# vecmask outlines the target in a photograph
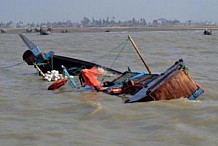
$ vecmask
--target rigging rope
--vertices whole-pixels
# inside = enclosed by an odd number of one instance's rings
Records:
[[[124,42],[124,43],[122,48],[116,57],[111,65],[111,69],[112,68],[114,64],[124,49],[128,41]]]
[[[125,47],[127,44],[129,40],[128,38],[127,40],[122,43],[117,47],[113,50],[120,48],[121,48],[121,49],[118,54],[115,58],[113,62],[110,67],[111,69],[115,63],[120,55],[123,51],[125,48]],[[101,80],[101,82],[103,82],[106,76],[105,74]]]
[[[119,49],[130,40],[128,39],[126,40],[120,44],[116,47],[111,49],[109,52],[111,52],[111,53],[114,52],[114,51]],[[99,60],[103,59],[107,56],[110,56],[110,53],[108,53],[108,54],[102,56],[96,57],[98,58],[94,60],[91,62],[95,62],[96,64],[97,60]]]
[[[1,68],[9,68],[20,65],[26,62],[24,61],[21,62],[13,65],[8,66],[4,66],[0,67]]]

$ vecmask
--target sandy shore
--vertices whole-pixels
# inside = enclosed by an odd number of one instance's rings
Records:
[[[202,30],[202,32],[205,28],[209,28],[213,30],[218,30],[218,26],[179,26],[155,27],[149,27],[145,26],[147,27],[97,27],[79,28],[53,28],[53,33],[66,33],[83,32],[123,32],[127,31],[128,32],[145,31],[173,31],[198,30]],[[6,30],[5,34],[6,33],[10,33],[14,34],[23,33],[27,33],[26,29],[10,28],[4,30]],[[33,28],[32,32],[28,32],[31,33],[35,33],[35,31]]]

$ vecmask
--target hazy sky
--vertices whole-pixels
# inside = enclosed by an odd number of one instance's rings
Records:
[[[184,22],[188,20],[199,21],[209,21],[218,22],[218,0],[0,0],[0,22],[6,22],[11,21],[15,22],[22,21],[26,23],[37,22],[37,23],[51,21],[51,22],[58,21],[63,21],[70,20],[73,22],[79,22],[85,16],[91,19],[93,17],[97,19],[109,17],[111,20],[114,15],[115,21],[120,20],[129,20],[133,18],[139,19],[144,18],[150,22],[156,19],[161,18],[172,19],[177,19]]]

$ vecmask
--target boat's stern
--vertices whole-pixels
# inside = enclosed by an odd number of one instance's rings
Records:
[[[193,80],[184,63],[182,59],[178,60],[174,65],[167,69],[164,73],[160,74],[157,78],[145,85],[143,89],[142,89],[130,98],[127,101],[127,103],[137,102],[141,102],[159,100],[168,100],[182,98],[187,98],[191,100],[195,99],[204,92],[204,89]]]

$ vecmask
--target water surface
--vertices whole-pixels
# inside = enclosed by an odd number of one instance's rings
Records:
[[[17,34],[0,34],[0,132],[0,145],[5,146],[10,146],[14,145],[21,146],[27,145],[34,146],[64,146],[68,145],[83,146],[130,146],[134,145],[139,146],[166,146],[170,145],[185,146],[203,146],[208,145],[213,146],[217,145],[218,129],[218,119],[217,115],[218,111],[218,94],[217,90],[218,80],[218,32],[214,31],[213,35],[209,36],[204,36],[201,31],[147,31],[143,32],[124,32],[120,33],[112,32],[108,33],[104,32],[90,33],[68,33],[64,34],[56,33],[46,36],[42,36],[34,33],[24,34],[34,42],[44,51],[54,50],[55,54],[87,60],[123,71],[127,70],[128,65],[134,71],[147,71],[134,52],[128,44],[125,50],[120,55],[117,60],[113,63],[120,51],[117,47],[126,40],[128,35],[131,35],[140,49],[146,62],[153,73],[160,73],[164,71],[176,61],[181,58],[184,60],[193,78],[206,89],[206,93],[200,96],[197,101],[193,102],[184,99],[180,99],[168,101],[157,101],[145,103],[124,104],[122,99],[119,97],[93,92],[75,92],[67,85],[59,90],[53,91],[48,91],[47,88],[52,83],[43,81],[36,73],[36,70],[25,63],[19,64],[23,62],[22,57],[23,52],[28,49]]]

